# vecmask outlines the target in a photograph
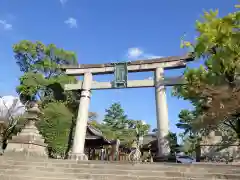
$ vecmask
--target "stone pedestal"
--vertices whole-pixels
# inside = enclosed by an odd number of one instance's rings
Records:
[[[81,161],[87,161],[88,160],[88,156],[83,153],[79,154],[75,153],[71,153],[70,155],[70,159],[72,160]]]
[[[11,140],[8,141],[8,144],[4,154],[8,155],[21,154],[29,156],[47,157],[47,153],[46,150],[47,144],[44,143],[44,139],[43,138],[40,134],[35,124],[36,121],[39,120],[38,117],[41,113],[36,103],[31,108],[29,108],[25,114],[26,116],[26,123],[22,131],[15,136],[13,136]]]
[[[158,131],[155,133],[157,133],[158,143],[158,153],[157,157],[160,159],[166,159],[169,154],[170,150],[166,136],[168,135],[169,131],[168,109],[167,104],[165,91],[165,87],[163,86],[158,86],[160,80],[163,80],[163,75],[164,71],[163,68],[156,68],[155,73],[155,82],[156,88],[155,86],[156,102],[156,107],[157,123],[157,127]]]

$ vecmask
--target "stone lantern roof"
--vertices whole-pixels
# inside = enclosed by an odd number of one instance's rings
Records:
[[[38,104],[36,103],[33,104],[33,102],[30,106],[30,108],[26,110],[25,115],[26,119],[33,120],[34,120],[38,121],[39,119],[39,117],[42,113],[38,107]]]

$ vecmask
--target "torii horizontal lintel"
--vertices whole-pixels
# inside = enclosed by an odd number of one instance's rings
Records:
[[[124,88],[143,88],[159,86],[169,86],[180,85],[184,84],[184,79],[181,77],[173,77],[171,78],[166,78],[163,80],[161,80],[156,83],[155,82],[155,81],[150,79],[144,80],[129,80],[127,83],[127,87]],[[111,82],[100,82],[94,81],[93,80],[91,89],[93,90],[110,89],[116,89]],[[66,90],[78,90],[82,89],[82,81],[78,81],[78,83],[76,84],[66,84],[64,88]]]
[[[188,54],[184,56],[174,56],[158,58],[141,60],[136,61],[126,62],[128,65],[128,72],[140,72],[151,71],[158,67],[166,69],[184,68],[186,66],[186,62],[194,60],[191,54]],[[67,75],[82,75],[87,72],[91,72],[93,74],[110,74],[114,72],[114,63],[107,63],[103,64],[83,64],[72,66],[61,66],[61,68],[65,70]]]

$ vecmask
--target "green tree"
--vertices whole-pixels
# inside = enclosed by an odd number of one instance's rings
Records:
[[[205,129],[202,130],[200,126],[199,128],[199,123],[202,123],[198,121],[198,112],[194,111],[190,111],[185,109],[180,112],[178,118],[179,116],[179,121],[176,125],[179,129],[183,130],[183,133],[181,133],[181,136],[183,136],[183,138],[188,137],[193,138],[198,136],[202,134],[203,136],[205,132],[206,133]]]
[[[179,121],[176,125],[178,128],[183,130],[183,133],[180,133],[179,135],[182,139],[182,141],[178,150],[186,153],[187,154],[193,155],[193,151],[194,153],[201,140],[201,135],[203,135],[207,132],[202,132],[198,125],[199,125],[199,123],[198,121],[196,122],[198,114],[197,115],[196,111],[182,110],[179,115]]]
[[[103,123],[98,125],[98,127],[108,139],[120,139],[122,143],[126,144],[127,145],[131,145],[132,141],[136,139],[138,133],[138,136],[142,136],[146,134],[149,131],[150,127],[148,124],[143,123],[143,121],[139,120],[134,120],[128,119],[127,115],[125,113],[123,108],[122,108],[120,103],[115,103],[111,105],[109,109],[106,109],[106,114],[103,120]]]
[[[71,129],[71,124],[73,116],[73,115],[65,105],[64,103],[58,102],[49,102],[45,107],[43,111],[44,115],[44,118],[39,122],[38,126],[41,131],[42,134],[45,138],[46,142],[50,148],[49,155],[50,157],[54,157],[56,155],[60,155],[64,157],[66,150],[68,146],[68,140],[67,142]]]
[[[98,126],[99,128],[108,139],[118,139],[123,140],[124,138],[123,136],[127,133],[123,131],[127,128],[128,124],[128,119],[124,112],[124,109],[122,108],[120,103],[113,103],[109,108],[105,110],[106,114],[105,115],[102,123]]]
[[[139,136],[143,136],[147,134],[148,133],[150,129],[150,125],[145,123],[144,121],[140,120],[129,120],[128,125],[129,127],[127,128],[132,129],[137,129],[137,132],[136,132]]]
[[[188,122],[180,122],[180,124],[190,126],[190,130],[194,126],[200,130],[207,132],[210,129],[219,128],[220,125],[224,124],[233,130],[238,138],[240,139],[239,117],[238,119],[240,98],[239,93],[239,82],[240,60],[240,12],[238,11],[229,14],[223,17],[218,17],[218,11],[212,11],[204,13],[202,20],[196,22],[196,30],[199,35],[194,43],[183,41],[183,45],[193,49],[193,56],[197,59],[202,59],[205,63],[198,68],[194,69],[188,68],[184,73],[186,84],[182,86],[175,87],[174,94],[175,95],[190,101],[195,108],[190,114],[194,115],[194,121],[193,119]]]
[[[113,103],[110,107],[110,108],[105,110],[106,112],[106,114],[103,120],[104,124],[109,127],[116,130],[119,129],[123,129],[127,126],[129,121],[128,120],[127,115],[125,115],[123,108],[122,108],[120,103]]]
[[[182,141],[180,145],[180,151],[184,152],[184,153],[192,156],[192,154],[193,156],[195,152],[196,154],[196,150],[198,146],[199,148],[199,143],[201,139],[200,137],[196,136],[183,135],[183,137]]]
[[[167,138],[168,142],[169,142],[170,154],[173,155],[176,153],[178,153],[180,150],[178,143],[177,134],[169,131],[169,132],[166,138]]]
[[[76,115],[78,106],[77,99],[79,99],[79,94],[76,92],[64,92],[63,88],[64,84],[77,82],[75,78],[66,75],[60,68],[61,65],[73,65],[78,63],[74,52],[64,50],[55,46],[54,44],[45,45],[40,42],[33,42],[25,40],[14,45],[13,49],[17,63],[24,74],[20,78],[20,84],[17,88],[17,92],[19,93],[21,101],[24,103],[27,101],[35,100],[39,101],[40,107],[45,114],[44,118],[40,121],[38,125],[48,144],[49,152],[60,154],[64,154],[67,149],[66,145],[71,146],[72,137],[69,137],[69,131],[73,132],[74,122]],[[69,130],[71,126],[72,130]]]

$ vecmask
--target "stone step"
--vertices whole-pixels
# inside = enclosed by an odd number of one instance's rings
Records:
[[[185,165],[181,164],[169,163],[137,164],[124,163],[118,162],[110,162],[104,163],[101,161],[74,161],[66,160],[44,159],[22,158],[24,157],[16,158],[7,158],[2,156],[0,159],[0,180],[42,180],[85,180],[89,179],[94,180],[123,180],[161,180],[166,179],[184,180],[188,179],[197,180],[219,179],[217,180],[229,179],[233,180],[240,179],[240,165],[207,164]]]
[[[159,170],[164,171],[169,169],[170,168],[174,168],[175,171],[200,171],[219,172],[225,171],[234,172],[239,172],[240,170],[240,166],[236,165],[220,165],[214,164],[208,165],[196,164],[188,165],[171,163],[167,163],[149,164],[145,164],[115,163],[117,162],[111,163],[113,162],[104,163],[100,161],[80,161],[58,160],[45,160],[39,161],[28,159],[24,160],[26,161],[20,160],[3,159],[2,162],[0,157],[0,164],[11,165],[25,165],[27,164],[35,166],[43,167],[52,166],[68,168],[82,168],[86,167],[90,168],[107,169],[127,169],[125,168],[132,170],[130,169],[148,170],[146,169],[153,170]]]
[[[63,171],[69,172],[73,172],[74,173],[80,170],[90,172],[88,173],[94,172],[98,173],[99,172],[108,172],[119,173],[121,174],[127,172],[138,172],[154,174],[163,175],[171,174],[175,176],[178,176],[182,174],[191,174],[189,175],[195,174],[194,178],[195,177],[201,177],[205,174],[240,174],[240,169],[225,169],[217,170],[213,168],[202,169],[194,168],[187,168],[183,169],[179,168],[161,168],[144,169],[138,166],[122,167],[120,168],[116,166],[111,167],[111,166],[101,165],[97,165],[97,166],[93,165],[89,166],[89,165],[84,166],[84,165],[78,166],[80,165],[70,165],[56,164],[58,163],[53,164],[51,163],[42,165],[36,164],[27,164],[23,162],[21,165],[13,163],[1,164],[0,166],[0,170],[9,169],[13,168],[14,166],[14,169],[25,170],[31,169],[33,167],[38,170],[53,171],[56,169]]]
[[[96,180],[94,179],[90,179],[92,178],[86,179],[81,179],[65,178],[61,178],[51,177],[53,178],[45,177],[27,176],[18,176],[12,175],[4,176],[6,175],[2,176],[0,174],[0,179],[3,180]],[[164,178],[159,177],[158,180],[213,180],[211,179],[202,179],[194,178],[188,179],[184,178],[186,179],[180,178],[166,178],[162,177]],[[146,180],[144,179],[134,178],[129,177],[128,179],[124,179],[127,180]],[[115,177],[111,177],[114,178],[110,180],[115,180]],[[102,179],[100,180],[108,180],[104,178]],[[151,179],[146,179],[147,180],[153,180]],[[232,179],[227,179],[230,180]],[[118,180],[117,178],[116,180]],[[221,180],[220,178],[219,180]]]
[[[90,166],[66,166],[59,166],[59,164],[52,164],[48,163],[50,164],[45,164],[45,166],[41,166],[34,164],[20,164],[22,165],[14,164],[1,164],[0,167],[1,170],[14,168],[14,169],[23,170],[28,170],[34,167],[35,169],[47,171],[54,171],[57,169],[62,171],[64,170],[68,172],[75,172],[80,170],[84,171],[99,172],[104,172],[108,171],[109,172],[113,171],[115,172],[124,173],[127,171],[132,172],[136,171],[137,172],[151,172],[160,174],[169,173],[174,173],[178,175],[186,173],[197,174],[203,174],[203,172],[209,174],[220,174],[225,173],[230,174],[240,174],[240,169],[230,169],[222,171],[217,171],[213,169],[206,169],[199,171],[199,169],[198,168],[192,169],[194,170],[186,168],[185,171],[181,170],[182,169],[171,168],[167,168],[161,169],[163,168],[153,169],[150,170],[146,169],[134,168],[134,166],[130,168],[126,167],[125,168],[109,167],[104,166],[106,165]]]
[[[25,174],[28,172],[33,173],[38,176],[43,175],[43,174],[48,177],[60,177],[64,178],[73,177],[79,177],[77,178],[85,179],[94,176],[94,180],[97,177],[109,177],[109,178],[116,175],[120,177],[125,178],[125,176],[129,177],[139,177],[143,178],[147,177],[151,177],[151,179],[155,179],[158,177],[165,177],[172,178],[176,177],[183,178],[199,178],[206,179],[210,178],[219,179],[240,179],[240,174],[236,174],[216,173],[212,173],[204,172],[206,173],[188,172],[178,172],[170,169],[167,171],[162,171],[136,170],[132,170],[124,169],[126,170],[111,169],[107,169],[85,168],[64,168],[50,167],[24,166],[23,165],[19,166],[1,165],[0,168],[0,172],[3,172],[5,174],[12,174],[17,175],[15,174],[21,175]]]
[[[27,166],[31,167],[33,166],[37,168],[46,168],[44,167],[54,168],[77,169],[86,168],[96,170],[127,170],[125,169],[131,170],[135,170],[154,171],[164,172],[167,171],[182,172],[186,173],[190,172],[195,173],[228,173],[228,174],[232,173],[236,174],[240,174],[240,169],[230,169],[232,168],[225,169],[205,168],[202,169],[192,166],[182,168],[180,167],[176,168],[172,167],[159,167],[149,168],[141,167],[141,165],[125,166],[109,166],[104,164],[100,165],[100,164],[97,165],[93,164],[89,165],[85,164],[86,165],[80,164],[82,165],[77,164],[73,164],[51,163],[29,163],[23,162],[19,163],[19,162],[12,163],[8,163],[4,162],[1,166],[7,167],[15,166],[19,166],[18,168],[22,166]]]
[[[31,176],[15,175],[1,175],[0,173],[0,180],[89,180],[87,179],[74,179],[67,177],[69,178],[62,178],[60,177],[61,178],[53,177],[51,178],[44,176],[35,177],[37,176]]]
[[[138,172],[141,174],[151,174],[169,176],[179,176],[184,174],[184,175],[193,177],[203,177],[208,177],[212,175],[217,175],[221,176],[223,174],[239,174],[237,170],[235,172],[234,170],[230,171],[217,172],[213,171],[214,172],[208,171],[210,170],[204,172],[200,172],[196,170],[194,171],[177,171],[173,169],[169,169],[164,171],[162,170],[142,170],[134,169],[130,170],[118,169],[111,169],[103,168],[105,169],[91,168],[81,168],[83,167],[77,168],[65,168],[49,167],[49,168],[34,166],[37,169],[41,171],[45,170],[48,171],[54,171],[54,169],[57,169],[66,172],[72,173],[81,172],[95,173],[106,172],[104,173],[119,174],[135,174]],[[9,166],[11,167],[7,167],[7,169],[14,168],[14,169],[25,170],[30,169],[28,168],[32,166]],[[2,171],[2,170],[6,169],[6,166],[0,166],[0,170]]]
[[[0,156],[0,162],[2,158],[4,161],[8,160],[19,161],[38,162],[49,162],[56,163],[54,162],[61,163],[68,163],[73,164],[71,163],[84,164],[102,164],[119,165],[130,165],[134,163],[123,161],[99,161],[95,160],[83,161],[65,160],[61,159],[46,159],[22,156],[12,157],[8,157]],[[224,163],[194,163],[194,166],[203,167],[211,167],[213,166],[221,168],[228,167],[235,167],[240,168],[240,162],[239,164],[233,163],[226,164]],[[168,166],[190,166],[186,164],[170,163],[159,163],[154,162],[156,163],[138,163],[136,164],[147,165],[151,164],[152,166],[157,165],[157,166],[161,165]]]
[[[154,176],[138,176],[122,175],[102,174],[83,174],[85,173],[79,174],[75,174],[73,175],[67,174],[60,176],[55,174],[45,173],[39,173],[33,172],[29,175],[18,173],[6,175],[1,175],[0,173],[0,179],[3,180],[41,180],[39,179],[46,180],[123,180],[121,179],[128,180],[213,180],[211,179],[220,180],[226,180],[226,179],[230,180],[234,180],[236,179],[224,178],[204,178],[184,177],[174,177]]]

